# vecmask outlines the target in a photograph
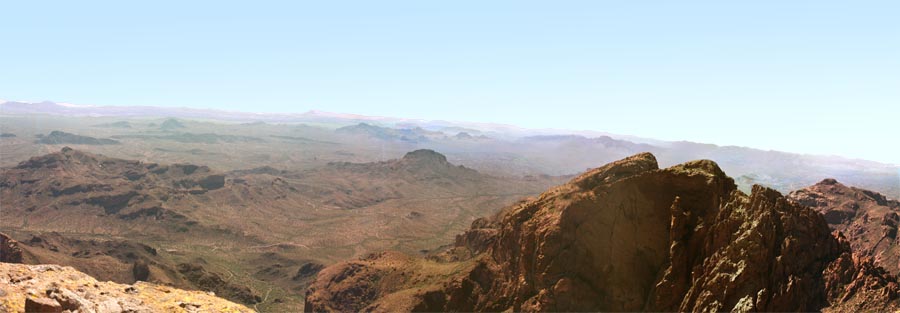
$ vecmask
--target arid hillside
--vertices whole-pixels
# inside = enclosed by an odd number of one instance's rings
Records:
[[[896,277],[873,265],[869,259],[854,255],[847,239],[840,232],[833,235],[822,215],[812,209],[796,204],[776,191],[756,186],[749,195],[737,190],[733,180],[712,161],[694,161],[659,170],[655,156],[644,153],[590,171],[531,200],[514,205],[489,218],[477,220],[446,249],[424,258],[397,252],[377,253],[323,269],[307,293],[306,311],[740,311],[884,311],[898,308],[898,286]]]

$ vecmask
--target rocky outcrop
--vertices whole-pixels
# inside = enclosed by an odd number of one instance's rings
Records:
[[[261,297],[253,293],[250,288],[225,281],[222,277],[215,273],[207,271],[204,267],[198,264],[182,263],[177,266],[177,271],[186,277],[185,278],[201,289],[214,292],[230,299],[234,299],[243,303],[254,304],[262,301]]]
[[[139,259],[133,263],[132,270],[133,277],[135,281],[147,281],[150,275],[150,270],[149,266],[145,260]]]
[[[209,293],[197,291],[187,291],[165,286],[141,282],[130,285],[99,281],[70,267],[64,267],[56,265],[29,265],[0,263],[0,304],[0,311],[7,312],[148,312],[253,312],[249,308],[217,297]]]
[[[307,292],[306,310],[320,311],[742,311],[808,311],[852,308],[856,302],[870,309],[885,310],[897,307],[895,278],[853,255],[847,242],[833,236],[821,214],[790,201],[776,191],[755,185],[749,196],[737,190],[734,183],[713,161],[695,161],[659,170],[654,156],[644,153],[594,169],[534,199],[506,209],[493,218],[477,221],[470,231],[458,237],[455,245],[440,255],[424,259],[386,252],[324,268]]]
[[[19,243],[11,238],[7,234],[0,233],[0,262],[9,263],[23,263],[23,252],[19,246]]]
[[[898,239],[898,226],[900,226],[900,202],[886,198],[884,195],[871,191],[844,185],[833,179],[826,179],[816,184],[790,193],[787,197],[802,205],[808,206],[821,213],[832,230],[839,231],[846,235],[851,248],[859,257],[871,259],[874,265],[882,267],[892,274],[900,274],[900,247]]]
[[[672,204],[673,215],[671,231],[670,265],[666,268],[663,278],[657,283],[651,309],[667,311],[703,311],[707,310],[754,311],[814,311],[830,305],[822,274],[828,264],[838,258],[843,251],[820,216],[816,212],[790,203],[776,191],[756,186],[749,197],[739,194],[734,196],[718,210],[695,216],[678,201]]]
[[[294,276],[292,276],[292,280],[296,281],[300,281],[314,276],[315,275],[324,268],[323,264],[313,262],[309,262],[300,267]]]
[[[828,293],[827,297],[832,300],[832,305],[822,310],[829,312],[871,312],[893,310],[897,309],[897,301],[899,289],[896,276],[888,274],[883,268],[875,266],[870,257],[860,257],[849,252],[850,244],[841,232],[836,234],[843,251],[838,259],[830,263],[822,275],[825,282],[825,289]]]

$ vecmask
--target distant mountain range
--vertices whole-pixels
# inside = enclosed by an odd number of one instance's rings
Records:
[[[297,123],[320,123],[346,126],[364,123],[372,123],[401,128],[409,128],[420,127],[431,131],[467,132],[471,135],[482,132],[498,134],[502,137],[559,134],[577,134],[588,136],[613,135],[602,132],[542,129],[544,130],[528,129],[510,125],[491,123],[460,122],[360,115],[311,110],[303,113],[259,113],[178,107],[132,106],[107,106],[79,105],[49,101],[35,102],[24,102],[0,100],[0,114],[39,114],[69,116],[124,117],[172,117],[240,122]],[[655,140],[624,135],[614,136],[640,142],[655,142]]]
[[[843,157],[799,154],[734,146],[722,146],[684,141],[665,141],[599,132],[543,129],[529,129],[500,124],[438,121],[310,111],[303,113],[252,113],[205,109],[135,106],[88,106],[46,101],[37,103],[6,101],[0,103],[0,115],[8,117],[30,116],[101,119],[106,123],[91,122],[95,127],[110,130],[95,138],[107,137],[127,145],[143,141],[168,141],[182,143],[249,143],[285,147],[262,138],[287,140],[298,135],[308,143],[343,141],[345,145],[326,148],[305,148],[301,151],[329,151],[337,156],[352,146],[352,155],[361,157],[361,161],[374,161],[371,157],[382,146],[397,146],[402,150],[431,149],[444,152],[468,166],[483,172],[502,175],[528,175],[533,174],[570,175],[604,162],[610,162],[639,152],[653,152],[659,159],[660,164],[667,166],[695,159],[713,159],[735,177],[739,188],[748,193],[752,184],[761,184],[785,192],[808,186],[825,178],[832,177],[852,185],[880,192],[892,198],[900,198],[900,166]],[[47,143],[76,144],[90,139],[73,135],[89,135],[72,132],[73,136],[43,141]],[[146,123],[148,118],[163,118],[159,125]],[[4,127],[2,132],[17,135]],[[232,128],[230,135],[221,133]],[[255,133],[263,137],[246,136]]]

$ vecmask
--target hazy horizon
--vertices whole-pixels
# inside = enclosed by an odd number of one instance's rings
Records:
[[[312,110],[368,115],[508,124],[529,128],[589,130],[673,141],[682,140],[799,153],[840,156],[900,164],[900,153],[888,136],[895,132],[900,106],[900,21],[893,16],[898,6],[890,1],[841,2],[837,1],[729,3],[696,1],[672,3],[524,2],[456,2],[452,4],[410,2],[366,3],[310,3],[272,2],[253,4],[212,2],[127,4],[97,2],[52,4],[21,2],[6,4],[8,15],[0,24],[0,36],[8,45],[0,54],[0,95],[10,100],[50,100],[80,104],[196,107],[249,112],[301,112]]]
[[[894,163],[889,161],[870,159],[833,154],[818,154],[784,150],[766,149],[757,147],[725,143],[702,142],[685,139],[664,139],[656,137],[646,137],[610,132],[602,130],[559,128],[531,128],[514,124],[462,120],[428,119],[404,116],[368,115],[363,115],[351,112],[338,112],[316,109],[314,108],[306,111],[262,112],[231,110],[227,110],[216,108],[210,108],[183,106],[176,107],[168,106],[145,106],[84,104],[46,100],[35,101],[31,100],[12,100],[0,98],[0,104],[5,102],[36,103],[48,102],[76,108],[99,107],[148,107],[185,109],[194,110],[205,110],[236,113],[263,114],[302,114],[310,112],[315,112],[359,117],[372,118],[382,118],[429,122],[435,122],[439,121],[462,124],[477,124],[514,127],[527,131],[553,131],[560,134],[585,135],[585,133],[605,133],[618,136],[625,140],[634,137],[653,141],[684,142],[689,142],[701,144],[712,144],[723,147],[736,147],[808,155],[816,155],[826,157],[836,157],[848,159],[854,159],[877,162],[888,165],[900,166],[900,162]],[[155,118],[172,117],[190,120],[195,118],[179,116],[160,115]],[[368,124],[383,125],[379,120],[371,120]],[[91,117],[115,117],[115,115],[109,116],[103,116],[85,115]],[[139,116],[120,116],[124,119],[133,118]],[[252,116],[247,120],[254,120]]]

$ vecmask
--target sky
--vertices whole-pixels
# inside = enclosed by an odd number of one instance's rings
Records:
[[[312,110],[399,117],[514,124],[522,127],[592,130],[667,140],[682,140],[816,154],[828,154],[900,164],[900,148],[897,143],[900,88],[900,3],[893,1],[404,1],[143,1],[5,1],[0,6],[0,99],[23,101],[49,100],[76,104],[178,106],[258,112],[301,112]]]

